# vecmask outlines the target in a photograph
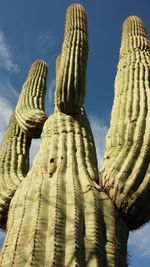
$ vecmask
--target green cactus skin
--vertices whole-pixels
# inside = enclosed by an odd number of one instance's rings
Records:
[[[42,142],[38,153],[34,161],[32,168],[16,192],[11,202],[7,225],[7,232],[1,255],[1,259],[0,266],[41,266],[119,266],[127,266],[126,259],[126,247],[128,235],[128,229],[123,219],[113,205],[111,201],[98,185],[98,173],[95,149],[92,135],[88,121],[84,113],[74,116],[75,117],[56,112],[45,122],[42,134]]]
[[[81,106],[82,106],[85,94],[85,80],[87,60],[88,51],[87,30],[87,26],[86,17],[84,9],[81,5],[77,4],[78,5],[72,5],[68,8],[66,16],[65,32],[64,37],[64,41],[63,43],[61,57],[59,57],[59,71],[56,77],[56,82],[55,105],[55,109],[67,114],[75,114],[80,113]]]
[[[45,92],[46,72],[47,65],[43,61],[39,60],[32,65],[28,75],[27,81],[25,83],[15,111],[12,116],[9,126],[4,136],[4,139],[0,151],[0,226],[5,228],[5,224],[7,216],[8,208],[10,201],[13,196],[16,189],[22,180],[27,174],[29,169],[29,150],[31,142],[31,137],[39,137],[44,122],[46,118],[43,110],[43,100]],[[28,123],[29,121],[33,124]],[[33,101],[30,103],[28,102]]]
[[[56,84],[55,107],[54,113],[47,120],[44,125],[41,137],[41,143],[39,151],[34,160],[32,168],[17,189],[14,196],[11,201],[8,216],[7,227],[7,231],[0,257],[0,267],[23,267],[27,266],[44,267],[50,266],[61,267],[67,266],[70,267],[77,266],[84,267],[127,266],[127,250],[128,228],[125,221],[114,205],[111,199],[106,195],[98,184],[99,178],[95,147],[92,134],[89,123],[84,110],[82,106],[85,93],[85,75],[82,76],[80,72],[80,60],[76,65],[78,76],[77,80],[71,75],[73,66],[71,59],[75,57],[75,53],[68,59],[68,53],[65,54],[63,49],[62,56],[57,59],[56,70]],[[76,36],[76,30],[82,37],[82,31],[78,32],[78,22],[86,23],[86,17],[83,9],[79,4],[75,4],[68,8],[66,24],[71,21],[76,24],[71,28],[71,32],[72,36]],[[76,37],[72,42],[68,41],[68,51],[73,51],[76,46]],[[81,42],[81,52],[85,47],[84,42]],[[86,59],[84,59],[83,73],[85,74],[85,67]],[[68,87],[63,85],[64,81],[68,83]],[[75,86],[70,86],[70,81]],[[67,30],[65,32],[65,39],[67,34]],[[66,29],[70,29],[67,25]]]
[[[44,111],[44,98],[46,90],[47,72],[47,64],[42,60],[36,60],[32,65],[27,78],[22,88],[21,94],[15,111],[15,115],[18,123],[23,130],[25,132],[33,138],[39,138],[41,133],[42,129],[44,123],[47,118],[47,116]]]
[[[101,173],[100,184],[116,205],[119,210],[126,218],[130,229],[135,229],[137,228],[150,219],[150,205],[148,201],[150,190],[150,148],[150,125],[149,121],[150,115],[150,45],[145,32],[144,26],[140,18],[135,16],[131,16],[126,19],[123,25],[123,30],[121,47],[120,52],[120,58],[115,84],[115,95],[111,118],[110,128],[106,140],[106,148]]]
[[[0,227],[5,227],[7,216],[8,208],[10,201],[13,196],[16,189],[20,183],[23,177],[25,177],[28,171],[29,167],[29,149],[31,142],[31,138],[27,137],[27,136],[22,130],[19,126],[14,115],[13,115],[10,122],[8,129],[5,134],[3,143],[0,152]]]

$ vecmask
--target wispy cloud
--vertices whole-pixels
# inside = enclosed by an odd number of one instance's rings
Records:
[[[30,149],[30,166],[31,168],[35,157],[40,145],[40,139],[32,139],[32,141]]]
[[[139,257],[145,257],[150,258],[150,223],[149,223],[144,226],[140,228],[140,229],[130,233],[129,244],[129,253],[132,250],[136,251],[136,255]]]
[[[51,102],[55,101],[54,100],[54,96],[55,82],[56,82],[54,77],[53,79],[51,79],[49,84],[48,87],[47,92],[48,90],[48,98],[50,101]]]
[[[19,66],[13,62],[11,49],[7,41],[3,31],[0,31],[0,67],[8,71],[17,72],[19,71]]]
[[[43,33],[39,33],[36,38],[36,44],[38,51],[42,54],[44,54],[47,50],[52,51],[55,45],[55,41],[51,33],[49,32],[41,32]]]
[[[105,140],[108,129],[108,127],[104,121],[97,117],[99,116],[96,115],[90,115],[89,118],[90,123],[92,130],[95,142],[97,154],[97,156],[99,167],[100,167],[102,162],[103,156],[105,145]]]
[[[13,105],[10,97],[15,98],[13,97],[18,95],[17,94],[10,82],[7,75],[5,77],[1,74],[0,85],[0,144],[1,144],[3,137],[4,134],[8,126],[10,118],[13,112]],[[9,72],[16,72],[20,71],[18,65],[13,62],[13,59],[10,46],[9,46],[4,34],[1,30],[0,33],[0,66],[1,70],[5,70]],[[5,230],[4,232],[1,228],[0,231],[0,247],[2,246],[5,235]]]
[[[47,91],[45,99],[45,109],[48,114],[52,113],[54,108],[54,96],[55,82],[55,78],[52,78],[49,82],[48,84]]]

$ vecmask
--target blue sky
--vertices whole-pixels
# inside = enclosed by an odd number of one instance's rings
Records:
[[[1,0],[0,17],[0,141],[1,141],[3,133],[7,126],[10,115],[15,106],[21,86],[25,79],[28,70],[33,61],[39,58],[44,59],[48,64],[49,68],[48,91],[46,98],[46,111],[50,114],[53,109],[53,95],[55,83],[55,62],[56,56],[60,53],[63,37],[65,13],[68,6],[74,2],[67,0],[57,0],[53,1],[47,0],[28,0],[24,1],[18,0]],[[111,109],[113,101],[113,96],[114,80],[117,68],[122,24],[125,18],[129,15],[137,15],[141,17],[145,25],[148,34],[150,35],[150,17],[149,13],[150,7],[150,0],[128,0],[124,1],[116,0],[85,0],[79,2],[85,7],[88,19],[89,39],[89,54],[87,74],[87,93],[85,103],[85,107],[89,116],[94,133],[99,161],[101,160],[105,141],[105,136],[109,123]],[[132,266],[150,266],[150,225],[148,224],[131,235],[129,241],[129,261]],[[32,159],[38,144],[34,143],[32,149]]]

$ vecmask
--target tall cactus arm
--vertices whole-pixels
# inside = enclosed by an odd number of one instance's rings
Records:
[[[63,84],[64,80],[68,83],[71,68],[66,69],[61,67],[62,62],[67,62],[68,66],[72,66],[72,58],[76,57],[76,53],[69,59],[67,54],[63,54],[57,59],[56,68],[56,79],[63,77],[61,90],[56,86],[55,111],[47,120],[44,125],[41,137],[41,143],[39,151],[35,158],[32,168],[17,190],[10,204],[10,210],[8,215],[7,232],[1,253],[0,262],[0,266],[23,267],[25,266],[44,267],[50,266],[61,267],[67,266],[72,267],[78,266],[82,267],[115,266],[127,267],[127,248],[128,228],[122,216],[120,215],[107,195],[103,192],[98,184],[99,179],[95,147],[93,137],[87,117],[82,107],[84,92],[85,89],[80,79],[80,71],[77,82],[80,88],[72,86],[66,88]],[[70,33],[70,27],[66,26],[69,32],[68,37],[73,36],[77,29],[76,23],[85,22],[85,17],[82,6],[75,4],[69,8],[67,15],[67,23],[74,22],[72,27],[73,33]],[[68,51],[74,51],[74,45],[76,48],[76,37],[68,45]],[[58,105],[63,102],[63,108]],[[78,61],[78,67],[80,66],[80,61]],[[67,115],[68,111],[71,115]]]
[[[119,64],[115,82],[115,95],[111,118],[110,128],[107,135],[106,142],[106,148],[101,173],[100,183],[110,197],[122,213],[126,216],[130,229],[135,229],[150,219],[150,201],[148,201],[150,193],[150,45],[145,32],[144,26],[140,18],[135,16],[131,16],[126,19],[123,25],[123,30]]]
[[[1,147],[0,154],[0,227],[5,227],[6,223],[7,216],[9,204],[11,199],[13,196],[16,189],[20,183],[23,177],[27,174],[29,167],[29,149],[31,142],[31,138],[30,138],[24,133],[20,127],[17,122],[14,113],[11,118],[9,126],[4,136],[4,139]]]
[[[23,131],[28,133],[32,138],[39,138],[41,133],[42,129],[44,123],[47,118],[47,116],[44,111],[44,96],[46,91],[47,69],[47,65],[44,61],[40,60],[36,60],[32,65],[30,70],[29,71],[27,79],[24,84],[22,88],[21,94],[15,111],[15,115],[18,123],[23,130]]]
[[[43,102],[46,78],[46,69],[47,67],[45,63],[41,61],[36,61],[31,67],[26,83],[23,87],[22,92],[17,105],[16,109],[11,118],[10,123],[4,137],[0,151],[0,226],[3,227],[5,226],[9,203],[14,194],[16,189],[24,177],[26,176],[29,169],[29,149],[31,142],[31,138],[36,135],[39,136],[42,127],[46,117],[43,110]],[[30,103],[26,100],[28,99],[33,102]]]
[[[72,5],[68,8],[66,16],[65,32],[64,36],[64,40],[62,48],[61,58],[59,58],[59,75],[57,75],[56,80],[55,106],[55,109],[67,114],[75,114],[80,113],[81,106],[82,106],[85,94],[85,80],[87,60],[88,51],[87,32],[87,26],[86,17],[84,9],[81,5],[77,4],[78,5]]]

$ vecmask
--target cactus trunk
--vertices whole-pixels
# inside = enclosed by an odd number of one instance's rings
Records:
[[[34,161],[32,169],[17,190],[11,202],[7,225],[7,232],[1,255],[1,266],[82,266],[108,266],[108,261],[110,266],[127,266],[126,259],[126,248],[128,233],[128,229],[122,217],[118,212],[106,194],[102,192],[98,184],[98,173],[95,149],[93,138],[86,115],[82,112],[81,114],[74,117],[59,113],[54,113],[46,122],[43,129],[40,149]]]

